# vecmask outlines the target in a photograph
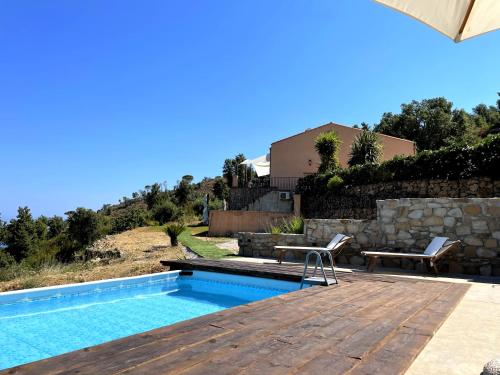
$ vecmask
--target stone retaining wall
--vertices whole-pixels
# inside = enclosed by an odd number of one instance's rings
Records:
[[[363,185],[348,186],[336,192],[323,193],[321,197],[313,190],[302,195],[302,214],[308,218],[340,218],[375,219],[377,212],[376,201],[381,199],[416,198],[437,198],[441,197],[464,198],[477,197],[481,198],[500,197],[500,181],[485,177],[476,177],[462,180],[444,180],[440,179],[430,180],[397,181]]]
[[[305,235],[280,235],[239,233],[240,255],[271,257],[273,245],[301,245],[322,246],[329,242],[335,233],[339,232],[355,237],[350,247],[339,258],[339,263],[349,263],[353,265],[363,265],[365,260],[360,255],[361,250],[389,247],[399,251],[422,253],[432,237],[443,236],[463,241],[461,249],[446,257],[441,263],[442,271],[446,272],[489,275],[500,275],[500,198],[403,198],[377,201],[377,220],[336,219],[306,219]],[[382,265],[410,269],[418,268],[421,264],[410,260],[390,259],[382,259]],[[301,253],[287,255],[298,259],[304,259]]]
[[[273,246],[307,246],[308,242],[304,234],[278,234],[262,233],[240,232],[238,235],[239,255],[253,257],[277,257],[273,250]],[[296,259],[301,255],[290,253],[286,259]]]

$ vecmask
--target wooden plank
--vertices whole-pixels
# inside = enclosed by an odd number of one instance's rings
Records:
[[[403,332],[397,332],[386,345],[370,355],[369,360],[361,361],[348,373],[354,375],[394,375],[403,374],[408,369],[410,365],[431,337]]]

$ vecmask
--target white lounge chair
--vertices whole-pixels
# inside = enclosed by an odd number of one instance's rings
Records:
[[[378,258],[385,257],[390,257],[411,259],[420,260],[421,262],[428,261],[430,266],[434,271],[437,276],[438,272],[436,263],[443,255],[449,251],[458,247],[461,241],[451,241],[446,237],[435,237],[428,245],[423,254],[409,253],[384,252],[370,251],[364,251],[360,253],[369,258],[367,269],[368,272],[373,272]]]
[[[281,264],[285,253],[288,251],[297,251],[307,253],[310,251],[329,251],[332,256],[334,264],[335,266],[335,257],[339,255],[347,244],[353,239],[353,238],[340,233],[335,235],[328,245],[325,247],[318,247],[296,246],[274,246],[274,250],[278,251],[278,255],[277,259],[280,265]]]

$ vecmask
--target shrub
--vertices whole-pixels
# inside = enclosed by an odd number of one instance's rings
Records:
[[[433,151],[423,151],[414,156],[397,156],[378,165],[374,164],[355,165],[349,168],[340,170],[336,172],[343,180],[345,185],[359,185],[383,182],[429,179],[446,179],[453,180],[483,176],[499,180],[500,174],[500,135],[490,135],[481,142],[473,146],[453,145]],[[322,194],[327,193],[329,182],[334,175],[330,174],[319,174],[307,176],[299,180],[296,190],[297,193]]]
[[[379,162],[382,152],[382,146],[379,141],[377,133],[372,132],[368,130],[363,130],[355,139],[351,146],[350,158],[348,162],[349,166],[357,165],[372,164],[376,164]]]
[[[326,173],[335,171],[339,166],[338,153],[341,141],[337,135],[334,131],[329,131],[320,134],[315,140],[315,148],[319,155],[321,160],[320,166],[318,170],[319,173]]]
[[[222,210],[224,206],[224,204],[222,200],[218,199],[214,199],[210,200],[208,205],[209,211],[212,210]]]
[[[82,249],[90,245],[104,234],[101,230],[100,224],[102,224],[100,220],[99,214],[98,214],[92,210],[83,208],[77,208],[76,211],[71,211],[66,213],[68,217],[67,221],[68,225],[68,234],[71,240],[75,241]]]
[[[0,269],[9,267],[13,265],[16,261],[14,257],[2,249],[0,249]]]
[[[166,230],[166,234],[170,237],[171,245],[172,246],[177,246],[178,244],[178,236],[185,230],[185,226],[183,224],[179,223],[175,223],[167,226]]]
[[[204,201],[202,198],[198,198],[192,202],[191,205],[192,209],[195,214],[199,216],[203,214],[204,206]]]
[[[341,176],[335,175],[329,179],[327,184],[327,188],[331,190],[343,185],[344,181]]]
[[[166,201],[154,208],[153,214],[153,218],[161,225],[165,224],[165,223],[179,219],[181,216],[181,212],[175,204],[170,201]]]
[[[129,209],[121,215],[113,219],[111,233],[118,233],[122,232],[142,226],[146,225],[146,213],[142,210],[136,208],[132,209]]]

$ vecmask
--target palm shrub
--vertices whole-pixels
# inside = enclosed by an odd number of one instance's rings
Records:
[[[181,223],[174,223],[169,225],[168,225],[166,229],[166,234],[170,237],[171,245],[172,246],[177,246],[178,244],[178,236],[184,231],[186,227]]]
[[[300,217],[295,216],[287,219],[285,217],[279,224],[271,226],[268,231],[272,234],[278,234],[282,233],[293,234],[303,234],[304,230],[304,220]]]
[[[363,130],[355,139],[351,146],[350,158],[348,162],[349,166],[369,164],[377,164],[379,161],[382,154],[382,146],[378,138],[377,134],[368,130]]]
[[[315,141],[315,148],[319,155],[321,160],[321,163],[317,171],[321,174],[332,172],[339,168],[339,164],[338,153],[341,142],[337,134],[333,131],[330,131],[319,134]]]

